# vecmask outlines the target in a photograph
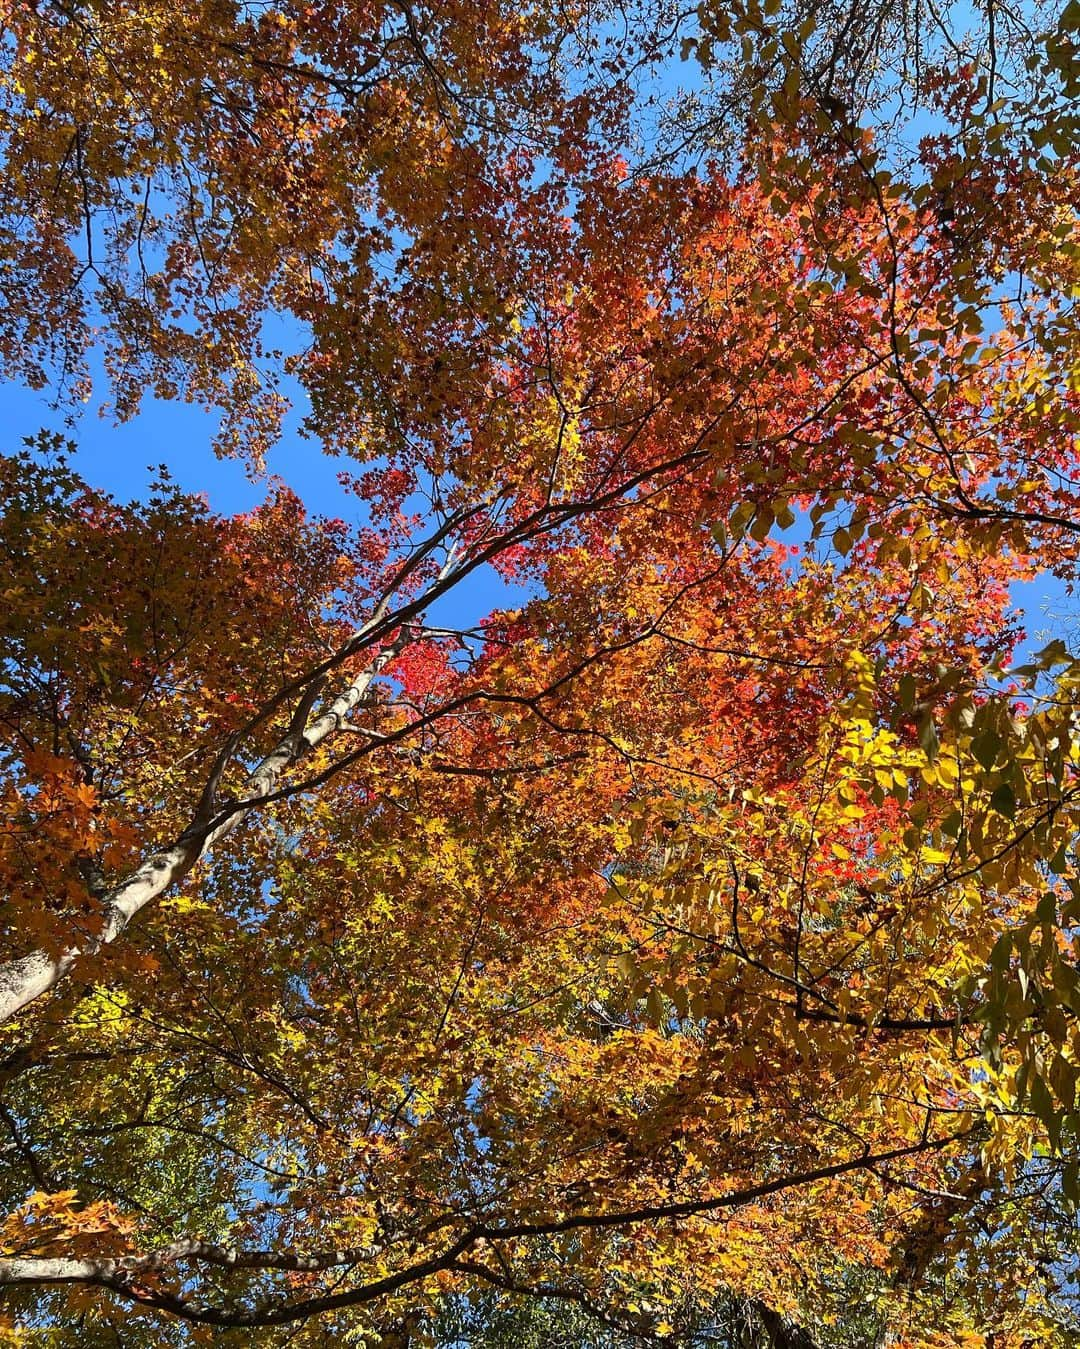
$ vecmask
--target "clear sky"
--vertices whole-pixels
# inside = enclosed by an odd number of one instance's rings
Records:
[[[87,482],[123,500],[145,496],[157,465],[165,463],[176,480],[185,490],[205,493],[213,509],[227,514],[247,510],[260,502],[266,494],[267,481],[250,477],[241,461],[218,459],[209,447],[217,422],[215,415],[181,401],[164,402],[148,397],[138,417],[119,426],[109,417],[100,416],[100,403],[84,407],[72,427],[68,425],[69,409],[51,409],[48,390],[38,393],[12,382],[0,383],[0,411],[5,429],[4,451],[15,449],[22,437],[43,428],[65,432],[78,446],[73,464]],[[269,456],[267,471],[288,483],[313,511],[356,521],[360,515],[360,502],[343,492],[336,479],[343,464],[321,453],[317,443],[302,439],[297,432],[303,409],[295,408],[288,418],[285,435]]]
[[[44,428],[65,434],[77,445],[71,464],[87,483],[123,501],[146,497],[159,464],[165,464],[174,480],[186,491],[204,494],[213,510],[227,514],[249,510],[265,499],[272,477],[282,480],[299,496],[311,514],[341,518],[353,526],[365,520],[364,503],[340,486],[337,475],[344,469],[357,467],[356,462],[324,454],[318,441],[300,436],[299,429],[306,407],[304,390],[283,380],[283,391],[294,401],[281,439],[268,454],[265,475],[251,475],[239,459],[219,459],[210,447],[218,422],[217,415],[182,401],[166,402],[148,397],[136,418],[118,425],[110,416],[100,416],[100,401],[79,409],[72,425],[70,408],[52,408],[49,391],[36,392],[9,380],[0,384],[0,418],[5,431],[0,451],[9,453],[19,448],[22,439]],[[505,582],[490,566],[472,573],[428,611],[429,622],[451,626],[468,626],[497,608],[510,608],[521,603],[526,592]]]
[[[11,381],[0,384],[0,408],[5,434],[1,448],[7,453],[18,448],[22,438],[44,428],[65,432],[78,446],[72,464],[87,482],[124,501],[146,495],[158,465],[164,463],[182,489],[205,494],[214,510],[228,514],[251,509],[265,498],[269,479],[250,475],[241,461],[218,459],[209,446],[218,421],[215,415],[193,405],[147,398],[138,416],[119,426],[91,403],[69,426],[70,413],[50,407],[49,392],[35,392]],[[281,479],[297,493],[311,513],[343,518],[349,525],[362,523],[364,504],[340,487],[336,475],[351,463],[323,454],[318,443],[298,434],[304,408],[304,392],[294,385],[285,389],[295,404],[285,423],[284,435],[268,455],[267,474]],[[1022,660],[1053,637],[1077,628],[1080,602],[1066,595],[1062,584],[1048,576],[1012,588],[1014,600],[1025,613],[1028,639],[1018,657]],[[489,568],[470,577],[430,612],[429,621],[454,626],[472,624],[496,607],[512,607],[525,597],[522,591],[505,583]]]
[[[250,509],[265,497],[268,479],[251,476],[239,460],[219,460],[210,449],[217,418],[200,408],[179,401],[164,403],[148,397],[138,417],[119,427],[90,404],[70,427],[63,412],[50,407],[48,392],[37,393],[10,382],[0,384],[0,414],[6,431],[0,449],[14,450],[22,438],[44,427],[66,432],[76,443],[75,467],[87,481],[122,499],[144,496],[159,464],[164,463],[182,488],[205,494],[212,508],[225,514]],[[340,517],[352,525],[362,522],[364,504],[340,487],[336,475],[350,463],[323,454],[317,442],[299,436],[305,397],[299,386],[286,380],[282,389],[294,402],[282,439],[268,455],[267,472],[287,482],[312,513]],[[1048,577],[1013,589],[1014,598],[1028,616],[1029,648],[1043,645],[1066,617],[1080,608],[1054,579]],[[519,603],[521,594],[490,571],[472,577],[463,593],[445,601],[431,617],[438,622],[472,622],[495,606]],[[708,82],[695,59],[673,61],[646,75],[640,93],[653,118],[681,92],[705,93]],[[923,110],[907,110],[896,107],[909,141],[932,129]],[[964,27],[965,5],[956,6],[952,16]],[[98,379],[99,393],[106,383]]]

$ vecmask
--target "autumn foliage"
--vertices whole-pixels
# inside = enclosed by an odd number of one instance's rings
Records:
[[[224,518],[162,471],[145,499],[122,505],[80,478],[75,447],[44,431],[2,458],[0,656],[0,1186],[0,1339],[12,1344],[408,1345],[470,1343],[990,1347],[1074,1344],[1080,1106],[1077,661],[1062,634],[1032,654],[1010,587],[1048,574],[1072,592],[1080,533],[1076,5],[1014,25],[993,6],[967,47],[921,39],[922,6],[864,6],[736,3],[679,16],[648,0],[633,7],[144,2],[6,5],[0,59],[0,355],[7,373],[74,405],[97,383],[121,420],[149,397],[185,399],[221,413],[215,449],[270,468],[288,398],[302,405],[306,434],[342,463],[340,518],[325,519],[278,482],[257,511]],[[895,89],[917,102],[926,132],[896,133]],[[661,111],[678,70],[695,85],[673,122]],[[488,614],[472,598],[483,580],[506,597]]]

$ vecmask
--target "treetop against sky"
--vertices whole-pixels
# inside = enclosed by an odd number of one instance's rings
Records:
[[[1077,561],[1077,7],[785,4],[592,6],[83,0],[8,7],[0,47],[0,348],[10,409],[30,438],[0,459],[0,896],[0,1337],[13,1344],[691,1344],[1014,1348],[1075,1343],[1078,1035],[1077,661],[1060,631],[1016,668],[1024,621],[1010,595],[1040,577],[1071,593]],[[35,399],[55,405],[39,435]]]

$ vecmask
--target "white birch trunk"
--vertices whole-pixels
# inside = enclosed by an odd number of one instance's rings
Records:
[[[101,935],[72,945],[57,956],[39,950],[0,965],[0,1023],[6,1021],[58,983],[83,955],[93,954],[115,941],[142,909],[177,885],[220,839],[226,836],[277,788],[281,775],[289,766],[338,730],[366,693],[372,681],[405,643],[404,633],[357,676],[328,709],[307,726],[291,728],[248,777],[240,806],[215,826],[196,818],[171,846],[152,855],[104,896],[105,914]]]

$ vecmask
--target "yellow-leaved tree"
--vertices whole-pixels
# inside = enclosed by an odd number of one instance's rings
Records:
[[[183,399],[221,413],[206,443],[263,471],[291,398],[311,439],[346,465],[338,519],[274,482],[258,509],[224,516],[162,472],[149,494],[126,505],[85,481],[65,437],[44,431],[0,459],[0,1339],[15,1345],[758,1345],[778,1349],[1007,1349],[1075,1343],[1080,1050],[1079,663],[1062,632],[1027,647],[1011,586],[1040,576],[1072,588],[1080,540],[1076,5],[953,16],[932,5],[736,0],[698,7],[293,0],[41,0],[0,10],[0,362],[72,409],[95,382],[121,421],[148,399]]]

